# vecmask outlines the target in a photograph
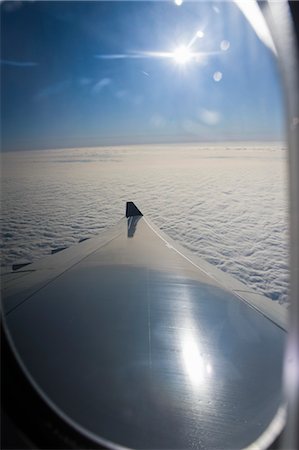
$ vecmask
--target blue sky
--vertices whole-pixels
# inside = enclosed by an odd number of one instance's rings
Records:
[[[137,143],[238,140],[283,140],[283,114],[281,89],[275,59],[271,52],[258,38],[236,6],[230,2],[185,2],[180,7],[171,2],[52,2],[6,2],[1,4],[1,106],[2,150],[10,150],[75,147]],[[177,49],[183,46],[188,49],[188,61],[184,63],[175,57]]]

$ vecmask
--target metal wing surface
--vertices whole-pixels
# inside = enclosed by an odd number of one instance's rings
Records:
[[[12,343],[28,376],[53,409],[70,423],[99,443],[134,448],[243,448],[261,435],[279,408],[282,399],[281,388],[282,364],[287,322],[286,311],[210,265],[186,252],[159,230],[129,203],[126,216],[116,226],[98,236],[6,275],[3,281],[2,297],[6,326]]]

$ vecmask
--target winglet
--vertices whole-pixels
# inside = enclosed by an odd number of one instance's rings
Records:
[[[126,205],[126,217],[137,216],[143,216],[143,215],[133,202],[127,202]]]

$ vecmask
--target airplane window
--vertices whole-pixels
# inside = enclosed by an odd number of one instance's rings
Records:
[[[3,321],[8,347],[7,395],[4,400],[6,438],[27,435],[27,444],[77,447],[81,445],[138,448],[244,448],[256,441],[263,447],[269,443],[264,434],[274,419],[279,431],[285,419],[282,385],[283,359],[288,330],[289,294],[289,236],[286,114],[276,46],[260,8],[257,3],[176,1],[109,2],[2,2],[1,7],[1,110],[2,188],[1,265]],[[16,394],[24,399],[22,410],[15,403]],[[33,431],[30,416],[39,422]]]

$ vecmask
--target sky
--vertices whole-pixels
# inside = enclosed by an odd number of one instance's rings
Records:
[[[1,145],[2,151],[166,142],[245,141],[274,141],[283,139],[284,133],[282,93],[274,54],[258,37],[236,5],[231,2],[183,2],[180,6],[171,1],[95,2],[26,1],[22,2],[3,2],[1,6]]]

